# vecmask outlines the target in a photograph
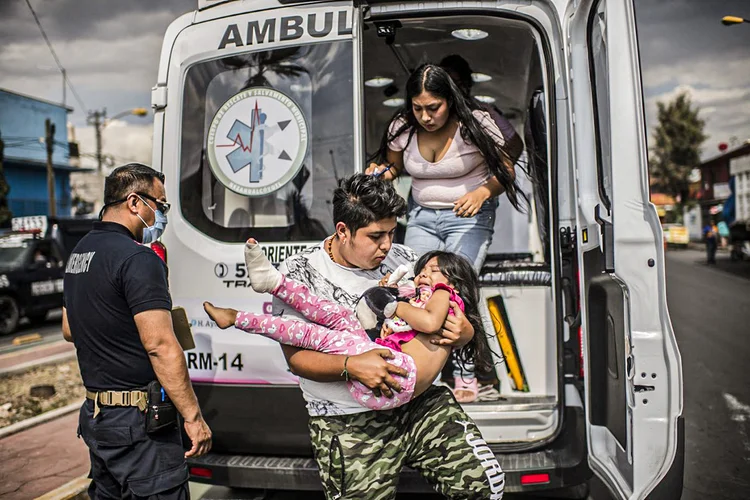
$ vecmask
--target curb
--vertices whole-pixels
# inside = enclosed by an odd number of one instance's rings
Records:
[[[36,367],[52,364],[71,359],[76,357],[76,349],[68,352],[64,352],[40,359],[31,361],[17,365],[7,369],[0,370],[0,378],[3,378],[25,372]]]
[[[82,404],[82,400],[57,409],[43,413],[34,417],[29,418],[3,428],[0,428],[0,439],[2,439],[40,424],[50,421],[78,410]]]
[[[37,498],[36,500],[83,500],[89,498],[86,492],[90,483],[90,480],[87,475],[83,475]]]

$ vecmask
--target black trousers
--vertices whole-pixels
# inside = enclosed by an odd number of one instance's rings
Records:
[[[91,464],[89,496],[92,500],[103,499],[162,499],[189,500],[188,469],[184,456],[180,429],[176,426],[154,435],[147,435],[144,425],[145,415],[135,407],[100,407],[100,414],[94,419],[94,402],[87,399],[80,410],[79,419],[79,434],[89,448]]]
[[[717,243],[717,239],[707,239],[706,242],[707,261],[709,264],[716,263]]]

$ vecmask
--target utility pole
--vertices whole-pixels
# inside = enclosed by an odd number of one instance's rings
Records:
[[[52,160],[54,144],[55,125],[54,125],[49,118],[45,120],[45,137],[47,157],[47,175],[49,198],[49,215],[54,217],[56,214],[55,189],[55,181]]]
[[[102,172],[103,157],[102,154],[102,138],[101,136],[102,128],[106,120],[106,108],[103,108],[101,111],[97,110],[89,113],[88,120],[87,120],[89,124],[94,126],[96,142],[96,156],[98,173]]]
[[[5,178],[3,169],[4,149],[4,143],[0,133],[0,227],[5,227],[10,224],[11,215],[12,215],[8,207],[8,202],[7,198],[10,188]]]

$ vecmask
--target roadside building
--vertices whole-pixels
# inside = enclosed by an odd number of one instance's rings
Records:
[[[71,204],[70,173],[81,169],[71,165],[71,151],[77,157],[77,144],[68,142],[67,115],[74,110],[69,107],[0,88],[0,135],[4,142],[4,152],[3,165],[5,177],[10,189],[8,196],[8,205],[14,217],[50,214],[47,174],[45,135],[45,120],[50,119],[55,126],[52,159],[54,176],[56,213],[63,216],[71,214]]]
[[[734,178],[734,191],[735,197],[734,214],[735,220],[750,224],[750,139],[741,149],[744,153],[733,156],[730,160],[730,173]]]
[[[676,203],[673,197],[669,195],[652,191],[650,195],[650,200],[655,206],[661,222],[673,222],[676,218],[675,209]]]
[[[726,151],[701,163],[698,167],[701,173],[701,185],[697,195],[698,202],[700,207],[701,223],[705,224],[714,219],[718,222],[723,219],[724,204],[731,195],[730,180],[732,173],[730,167],[733,161],[738,158],[750,155],[750,144],[747,143]]]
[[[750,138],[745,144],[737,149],[729,161],[729,165],[731,177],[730,184],[732,195],[727,202],[723,212],[730,229],[731,237],[736,251],[740,241],[744,243],[745,250],[750,250]],[[734,255],[739,256],[739,253]]]

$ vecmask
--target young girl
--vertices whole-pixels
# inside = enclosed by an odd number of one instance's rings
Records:
[[[450,311],[450,302],[455,301],[465,313],[475,331],[473,339],[461,349],[459,357],[461,363],[490,358],[487,353],[489,349],[478,310],[478,279],[469,262],[458,255],[437,251],[427,253],[417,261],[415,268],[421,270],[414,280],[417,295],[408,303],[394,300],[383,307],[383,311],[389,319],[384,323],[380,339],[373,342],[364,330],[353,312],[333,302],[319,298],[303,285],[287,278],[272,266],[255,240],[249,239],[245,248],[245,259],[252,288],[259,293],[269,292],[294,308],[314,324],[271,315],[250,313],[227,308],[218,308],[205,301],[204,308],[221,329],[233,326],[251,333],[256,333],[286,344],[333,354],[354,355],[384,346],[394,351],[395,356],[390,362],[407,370],[407,377],[401,384],[402,390],[391,398],[375,396],[371,390],[357,381],[348,381],[349,391],[358,403],[373,410],[391,409],[404,404],[425,391],[434,381],[450,355],[451,347],[431,345],[429,336],[440,331]],[[345,358],[343,375],[348,376]]]

